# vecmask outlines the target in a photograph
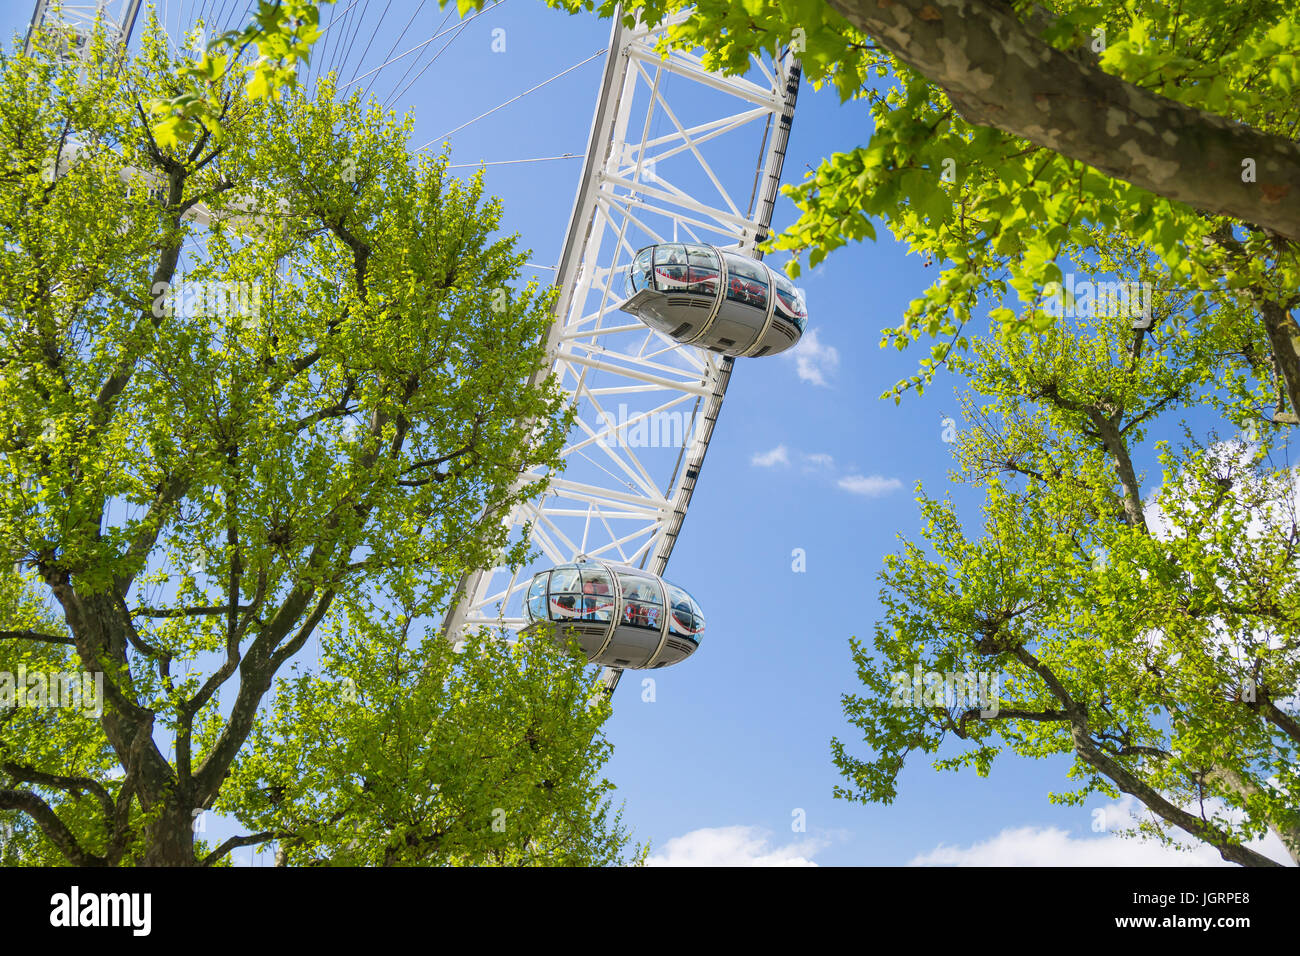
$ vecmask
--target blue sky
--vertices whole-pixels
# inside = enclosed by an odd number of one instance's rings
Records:
[[[655,701],[643,702],[640,673],[625,674],[606,733],[616,748],[607,770],[637,839],[651,841],[658,861],[871,864],[922,862],[1160,862],[1166,854],[1092,832],[1096,799],[1080,809],[1051,806],[1048,791],[1068,789],[1067,761],[1000,759],[986,780],[969,771],[940,774],[920,760],[903,771],[893,806],[860,806],[832,798],[839,777],[831,761],[829,739],[855,740],[841,710],[840,695],[859,689],[848,649],[850,635],[868,639],[879,614],[876,574],[901,535],[916,537],[920,524],[912,491],[919,480],[933,496],[947,490],[952,447],[942,440],[944,416],[958,417],[953,378],[896,406],[879,395],[913,371],[923,352],[880,349],[880,329],[897,324],[908,302],[932,280],[929,272],[881,227],[879,241],[844,248],[799,280],[807,295],[811,347],[791,356],[739,360],[668,576],[697,597],[710,621],[700,651],[682,665],[655,671]],[[452,34],[380,72],[372,90],[415,115],[414,147],[450,131],[606,47],[609,23],[550,11],[537,0],[509,0],[471,22],[407,91],[396,95]],[[599,58],[453,135],[453,165],[583,153],[602,65]],[[534,263],[553,264],[558,256],[580,169],[577,159],[487,167],[487,189],[504,200],[507,230],[520,232]],[[794,181],[827,154],[865,142],[871,131],[866,109],[805,87],[800,96],[786,163],[786,182]],[[414,13],[398,53],[457,23],[456,15],[413,0],[385,1],[361,2],[351,64],[375,31],[363,71],[378,64]],[[172,1],[158,6],[173,27],[204,4]],[[4,34],[26,28],[27,3],[6,4]],[[791,222],[796,210],[782,197],[773,222],[779,228]],[[958,491],[968,521],[977,517],[975,500]],[[792,571],[792,551],[806,552],[806,573]],[[224,24],[247,0],[227,0]],[[806,833],[791,829],[797,810],[805,814]],[[1181,861],[1212,862],[1212,854]],[[348,49],[347,34],[332,49]]]

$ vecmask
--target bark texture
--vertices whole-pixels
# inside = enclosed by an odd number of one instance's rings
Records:
[[[1230,216],[1300,241],[1300,144],[1176,102],[1133,85],[1092,65],[1085,55],[1057,50],[1037,37],[1009,8],[988,0],[829,0],[830,6],[883,47],[943,89],[962,116],[972,124],[995,127],[1089,165],[1109,175],[1212,214]],[[1254,160],[1256,182],[1242,182],[1243,160]]]

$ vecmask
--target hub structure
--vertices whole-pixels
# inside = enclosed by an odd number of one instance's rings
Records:
[[[687,10],[656,26],[626,28],[616,16],[577,193],[557,269],[558,302],[547,342],[548,369],[577,412],[563,455],[565,466],[542,499],[526,503],[504,518],[514,536],[527,534],[540,557],[534,565],[513,572],[500,566],[467,574],[443,629],[452,642],[478,627],[523,631],[533,623],[523,603],[536,571],[588,559],[663,575],[686,516],[732,373],[734,355],[755,355],[762,346],[726,348],[703,333],[691,344],[672,338],[664,322],[646,320],[629,275],[637,255],[650,246],[687,251],[696,246],[739,261],[762,259],[757,246],[768,234],[798,92],[800,68],[794,55],[753,61],[744,77],[711,73],[696,54],[656,48],[668,29],[690,14]],[[664,655],[612,666],[603,654],[605,688],[612,692],[624,667],[661,666]],[[772,324],[772,308],[754,309],[759,325]],[[755,261],[757,276],[772,274]]]

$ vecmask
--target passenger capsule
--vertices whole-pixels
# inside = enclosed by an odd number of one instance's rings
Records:
[[[573,635],[590,661],[612,667],[645,669],[657,668],[683,660],[695,651],[706,623],[698,605],[688,592],[646,571],[623,565],[582,558],[574,563],[561,565],[534,575],[525,599],[526,634],[543,627],[553,629],[558,639]]]
[[[619,307],[679,342],[700,347],[731,356],[759,356],[780,354],[798,343],[808,319],[802,294],[787,277],[768,268],[764,263],[741,254],[699,244],[665,243],[642,248],[636,255],[627,275],[626,299]]]

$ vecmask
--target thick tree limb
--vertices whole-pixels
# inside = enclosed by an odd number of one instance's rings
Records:
[[[68,862],[75,866],[101,866],[105,864],[104,858],[86,852],[77,841],[74,835],[47,803],[33,792],[0,789],[0,809],[13,809],[25,812],[41,829],[48,839],[61,851]]]
[[[240,847],[257,845],[275,839],[282,839],[294,835],[280,831],[265,831],[260,833],[234,837],[228,839],[198,862],[200,866],[205,867],[211,866],[233,850]]]
[[[14,782],[28,783],[43,787],[60,790],[78,797],[86,793],[92,794],[100,803],[104,811],[106,825],[110,826],[114,816],[114,804],[107,790],[98,782],[90,778],[52,774],[11,762],[4,762],[0,767]]]
[[[1274,365],[1279,381],[1279,414],[1284,396],[1289,403],[1292,416],[1300,412],[1300,357],[1297,353],[1297,339],[1300,335],[1300,330],[1289,316],[1289,304],[1276,301],[1268,290],[1252,286],[1246,292],[1259,310],[1272,349]],[[1243,265],[1250,259],[1245,247],[1225,225],[1213,233],[1213,240],[1234,264]],[[1276,413],[1273,420],[1279,420]]]
[[[229,604],[220,606],[211,606],[168,609],[158,609],[143,607],[137,608],[130,613],[134,615],[155,618],[171,618],[191,616],[216,616],[228,614]],[[247,611],[250,606],[240,606],[238,610]]]
[[[1012,654],[1045,682],[1070,716],[1070,729],[1076,754],[1086,763],[1113,781],[1119,789],[1134,796],[1156,815],[1217,849],[1223,859],[1243,865],[1275,867],[1281,864],[1237,842],[1218,828],[1174,804],[1094,741],[1086,707],[1072,698],[1063,683],[1053,671],[1021,646],[1016,648]]]
[[[1266,719],[1288,735],[1293,740],[1300,743],[1300,724],[1289,714],[1277,707],[1272,700],[1262,702],[1261,709]]]
[[[1296,342],[1300,335],[1300,330],[1284,308],[1276,302],[1262,296],[1257,299],[1263,321],[1273,352],[1279,375],[1289,401],[1291,414],[1300,414],[1300,356],[1297,352]],[[1296,203],[1300,206],[1300,196]]]
[[[1228,790],[1238,794],[1243,801],[1259,796],[1263,791],[1253,780],[1230,768],[1218,767],[1203,776],[1203,783],[1213,790]],[[1282,843],[1293,861],[1300,864],[1300,822],[1270,820],[1270,827]]]
[[[75,641],[70,637],[49,634],[28,630],[19,631],[5,630],[0,630],[0,640],[30,640],[45,643],[75,646]]]
[[[967,739],[966,726],[970,721],[978,721],[986,723],[1002,720],[1024,720],[1036,722],[1069,722],[1069,714],[1062,710],[1032,711],[1013,708],[999,708],[996,715],[985,717],[980,707],[972,707],[962,713],[954,731],[963,739]]]
[[[1300,242],[1300,144],[1175,102],[1108,74],[1082,57],[1059,51],[1040,39],[1010,8],[988,0],[829,0],[830,6],[899,59],[941,87],[968,123],[998,128],[1152,192],[1215,215],[1230,216]],[[1255,160],[1257,183],[1242,182],[1243,161]]]
[[[181,499],[190,487],[191,477],[188,473],[177,473],[169,477],[157,491],[147,513],[129,547],[125,556],[137,563],[137,570],[119,577],[116,582],[117,592],[122,598],[126,596],[135,577],[143,567],[149,554],[154,547],[171,510]]]
[[[1113,459],[1123,491],[1123,501],[1126,520],[1131,527],[1147,530],[1147,525],[1141,495],[1141,490],[1126,443],[1119,430],[1116,416],[1106,417],[1094,408],[1089,408],[1088,412],[1091,422]]]

